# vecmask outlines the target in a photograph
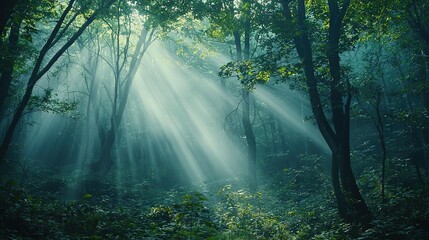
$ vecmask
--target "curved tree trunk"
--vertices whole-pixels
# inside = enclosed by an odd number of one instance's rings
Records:
[[[346,222],[361,223],[366,224],[371,220],[371,215],[357,185],[352,171],[350,157],[350,138],[349,134],[350,128],[350,108],[351,96],[348,90],[348,83],[341,79],[340,70],[339,44],[341,33],[341,25],[350,1],[344,0],[341,9],[336,0],[328,0],[330,16],[327,57],[328,57],[330,73],[332,79],[329,85],[330,89],[330,101],[333,126],[328,121],[326,115],[317,85],[318,81],[315,75],[315,70],[313,60],[312,48],[306,25],[305,6],[305,0],[298,0],[298,5],[295,13],[292,12],[289,0],[282,0],[283,14],[286,19],[291,22],[296,18],[297,26],[299,30],[299,35],[294,37],[294,43],[299,56],[303,60],[304,72],[308,88],[311,106],[320,131],[331,151],[332,155],[332,167],[331,174],[334,191],[338,207],[339,214]],[[346,104],[343,101],[343,96],[347,96]]]

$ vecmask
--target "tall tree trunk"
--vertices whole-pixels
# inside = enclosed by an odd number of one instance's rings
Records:
[[[376,101],[375,112],[376,115],[375,120],[375,126],[377,130],[380,146],[381,146],[382,154],[381,166],[382,170],[381,177],[381,193],[382,201],[384,204],[386,200],[385,193],[385,184],[386,172],[387,150],[385,138],[384,124],[383,122],[381,109],[382,93],[378,92],[376,97]]]
[[[281,121],[276,122],[279,124],[277,126],[278,130],[278,134],[281,146],[281,151],[282,153],[286,153],[288,150],[288,143],[287,145],[285,134]]]
[[[8,40],[8,47],[7,51],[8,53],[4,60],[2,64],[1,76],[0,81],[0,119],[3,114],[5,101],[7,99],[10,87],[12,83],[15,63],[19,54],[18,46],[19,38],[19,33],[21,26],[23,20],[21,16],[17,16],[19,18],[12,22]]]
[[[420,44],[420,51],[416,53],[417,58],[418,72],[418,77],[420,82],[424,87],[421,93],[423,106],[429,112],[429,81],[428,76],[429,62],[428,58],[429,54],[429,32],[428,23],[425,19],[424,15],[427,14],[427,6],[425,6],[426,2],[414,0],[408,5],[407,4],[408,21],[411,28],[417,33]],[[429,127],[427,123],[423,130],[416,129],[416,130],[420,136],[418,141],[423,153],[423,159],[415,159],[414,163],[416,168],[417,174],[421,179],[420,168],[424,168],[428,178],[429,178],[429,149],[425,146],[429,144]],[[421,155],[416,153],[414,154]]]
[[[83,147],[85,151],[81,151],[79,158],[86,159],[91,155],[91,151],[93,151],[94,145],[90,144],[92,140],[91,140],[93,129],[91,129],[91,121],[98,125],[98,120],[99,112],[93,107],[98,90],[99,84],[96,77],[97,75],[100,57],[100,53],[101,49],[99,38],[95,38],[96,44],[95,52],[89,54],[86,66],[82,66],[86,74],[85,78],[88,94],[86,109],[86,114],[85,129],[86,133],[84,134],[85,138],[84,142],[87,143]],[[92,112],[94,112],[94,116],[90,117]]]
[[[340,9],[336,0],[328,0],[330,15],[328,42],[328,50],[327,54],[329,63],[330,74],[332,78],[330,85],[330,99],[333,123],[333,129],[327,119],[317,86],[318,81],[315,75],[311,42],[310,42],[306,26],[305,5],[304,0],[298,0],[298,4],[296,13],[297,23],[299,30],[299,35],[294,37],[294,41],[298,54],[303,62],[305,75],[309,93],[311,106],[321,133],[330,148],[332,155],[332,182],[340,216],[347,222],[368,223],[371,215],[360,193],[352,171],[350,159],[350,144],[349,135],[350,109],[351,95],[347,92],[348,84],[341,81],[340,69],[339,46],[339,42],[341,34],[341,24],[350,1],[346,0]],[[282,0],[283,14],[288,21],[292,22],[294,17],[288,0]],[[343,96],[347,95],[347,102],[343,104]]]
[[[116,137],[116,128],[114,127],[110,127],[112,128],[108,130],[101,143],[101,150],[100,154],[99,159],[96,163],[92,165],[94,171],[106,172],[110,170],[114,163],[114,159],[112,155],[112,151],[113,147]]]
[[[243,87],[242,92],[243,101],[242,99],[242,121],[244,133],[246,138],[248,154],[248,181],[249,187],[251,191],[256,191],[257,187],[256,168],[256,141],[252,126],[250,119],[250,104],[251,94],[248,89],[244,88]],[[250,15],[247,11],[243,13],[244,17],[244,49],[242,46],[240,32],[236,28],[233,32],[234,41],[236,49],[236,57],[238,61],[249,60],[250,58]],[[235,14],[234,7],[234,3],[232,0],[230,3],[230,9],[232,16]],[[250,4],[250,0],[247,0],[242,2],[245,3]],[[244,71],[242,74],[246,74]]]
[[[422,89],[421,96],[423,106],[426,112],[429,112],[429,82],[428,75],[429,63],[428,59],[429,55],[429,41],[427,44],[427,49],[422,50],[420,54],[423,56],[417,56],[417,65],[419,69],[418,74],[418,81],[425,87]],[[427,125],[417,130],[421,136],[421,142],[423,154],[423,159],[420,159],[421,163],[419,167],[425,168],[426,175],[427,181],[429,177],[429,150],[427,146],[429,145],[429,125],[425,124]]]
[[[329,8],[329,15],[330,21],[329,25],[328,46],[328,57],[330,73],[332,78],[331,87],[331,105],[333,117],[333,122],[337,140],[341,153],[340,163],[341,181],[344,189],[346,193],[351,195],[350,204],[352,205],[351,214],[349,221],[354,222],[369,222],[370,213],[357,185],[352,171],[350,157],[350,110],[351,96],[349,88],[349,83],[341,79],[341,72],[339,52],[339,44],[341,33],[341,28],[342,22],[350,2],[349,0],[344,1],[340,10],[337,0],[328,0]],[[347,95],[347,102],[344,104],[342,99],[344,95]],[[347,195],[345,199],[349,199]]]
[[[347,217],[348,206],[343,192],[341,187],[340,180],[340,171],[341,153],[340,153],[338,148],[338,150],[332,151],[331,175],[331,179],[336,200],[338,209],[339,216],[343,219],[346,219]]]
[[[243,114],[242,121],[247,142],[248,146],[249,174],[249,186],[251,191],[257,191],[256,165],[256,141],[252,125],[250,119],[250,110],[251,94],[248,89],[244,89]],[[244,13],[245,20],[244,21],[244,45],[243,54],[244,60],[250,60],[250,33],[251,29],[250,16],[250,0],[244,0],[243,3],[245,4],[249,4],[249,6],[245,7],[246,11]]]
[[[250,106],[251,96],[248,90],[244,89],[243,91],[242,112],[242,122],[247,143],[248,151],[248,167],[249,183],[249,187],[251,191],[257,191],[256,164],[256,142],[255,137],[250,119]]]
[[[116,65],[115,90],[114,102],[112,108],[112,114],[110,118],[110,127],[105,135],[100,135],[101,147],[100,155],[98,160],[92,164],[91,168],[95,171],[109,171],[113,163],[114,159],[112,155],[112,151],[116,140],[119,127],[122,120],[132,85],[139,66],[145,53],[152,42],[155,29],[149,30],[143,27],[140,34],[139,40],[134,51],[130,64],[130,66],[123,82],[125,83],[124,87],[121,89],[119,85],[120,80],[120,70],[118,61],[116,61]],[[117,53],[119,58],[119,47],[117,44]]]
[[[18,4],[18,0],[4,0],[1,2],[3,2],[1,7],[0,10],[0,36],[1,38],[4,33],[5,28],[7,24],[7,23],[11,17],[11,16],[16,5]]]
[[[273,114],[269,111],[268,115],[269,117],[269,121],[271,136],[271,150],[273,154],[275,154],[279,152],[279,146],[280,142],[279,137],[279,132],[277,129],[276,125],[276,121]]]

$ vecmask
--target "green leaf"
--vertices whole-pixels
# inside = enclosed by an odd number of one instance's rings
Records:
[[[83,195],[82,199],[87,199],[92,198],[92,195],[87,193],[88,194]]]

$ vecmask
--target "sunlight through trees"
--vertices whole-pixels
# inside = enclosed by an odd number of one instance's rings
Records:
[[[429,4],[423,0],[383,0],[371,1],[337,0],[316,1],[306,0],[188,0],[184,1],[162,0],[24,0],[3,2],[0,17],[0,238],[11,239],[425,239],[429,234],[429,86],[429,59]]]

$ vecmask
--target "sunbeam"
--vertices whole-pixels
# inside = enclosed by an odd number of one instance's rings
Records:
[[[269,106],[269,111],[271,111],[287,126],[299,135],[310,139],[320,149],[324,152],[329,153],[329,148],[312,120],[308,120],[312,115],[308,100],[298,92],[290,90],[287,86],[281,85],[274,85],[272,86],[263,86],[256,88],[254,95],[268,106]],[[282,99],[281,96],[286,99]]]
[[[146,121],[141,121],[150,126],[151,135],[155,137],[164,136],[173,147],[174,156],[169,164],[179,164],[187,173],[189,179],[200,181],[215,173],[220,173],[224,176],[230,176],[236,171],[235,167],[240,165],[243,160],[243,153],[240,145],[234,143],[223,131],[222,126],[224,118],[222,107],[232,101],[217,84],[190,70],[181,68],[177,63],[174,58],[159,46],[153,46],[147,54],[146,59],[137,77],[133,94],[138,98],[139,112]]]

